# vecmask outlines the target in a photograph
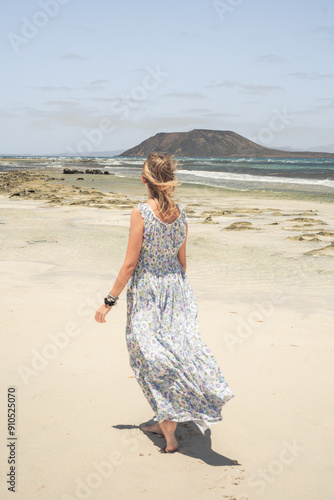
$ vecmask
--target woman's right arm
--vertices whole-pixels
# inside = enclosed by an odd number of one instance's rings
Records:
[[[180,248],[179,248],[177,256],[179,261],[185,272],[186,272],[186,243],[188,231],[188,223],[186,226],[186,236],[184,241]]]

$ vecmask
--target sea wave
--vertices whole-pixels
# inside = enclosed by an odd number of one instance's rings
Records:
[[[137,165],[142,165],[143,163],[143,161],[137,160],[132,160],[132,161],[116,158],[118,159],[109,159],[105,160],[105,159],[98,162],[102,165],[109,166],[121,166],[125,165],[126,166],[133,165],[134,167]]]
[[[332,188],[334,189],[334,181],[327,179],[316,179],[294,178],[282,177],[264,176],[245,174],[239,174],[227,172],[216,172],[193,170],[192,171],[186,170],[178,170],[178,173],[189,177],[190,179],[192,176],[201,177],[208,180],[241,181],[239,182],[268,183],[272,183],[279,184],[284,183],[289,184],[314,185],[320,185]]]

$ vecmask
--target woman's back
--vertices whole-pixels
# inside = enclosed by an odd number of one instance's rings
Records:
[[[185,210],[182,205],[177,204],[179,215],[171,222],[165,222],[158,218],[155,214],[151,206],[146,203],[139,203],[138,206],[144,221],[143,241],[135,272],[150,272],[154,274],[162,275],[167,273],[176,272],[180,273],[182,268],[177,258],[177,254],[186,236],[186,227],[187,223]]]

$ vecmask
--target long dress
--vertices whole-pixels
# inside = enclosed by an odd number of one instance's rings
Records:
[[[154,413],[154,421],[172,420],[177,422],[194,421],[202,433],[212,424],[222,420],[221,411],[223,405],[235,396],[229,387],[212,353],[199,334],[198,305],[187,276],[177,257],[178,250],[186,238],[186,213],[182,204],[177,204],[181,215],[171,223],[161,221],[147,203],[138,203],[138,207],[144,220],[143,242],[135,269],[127,284],[127,308],[126,341],[129,354],[130,364],[137,380]]]

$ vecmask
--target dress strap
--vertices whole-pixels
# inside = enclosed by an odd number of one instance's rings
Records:
[[[183,205],[179,204],[177,204],[179,208],[181,217],[186,219],[186,211]]]
[[[137,206],[140,211],[141,214],[145,222],[149,213],[149,208],[146,203],[138,203]]]

